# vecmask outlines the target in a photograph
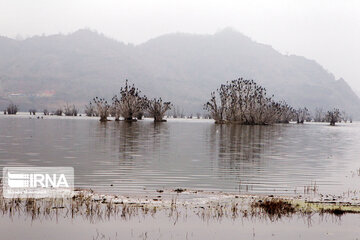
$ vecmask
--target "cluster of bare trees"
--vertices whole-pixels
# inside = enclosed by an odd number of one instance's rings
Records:
[[[19,107],[16,105],[12,103],[10,103],[8,107],[4,110],[4,114],[8,114],[12,115],[16,114],[19,110]]]
[[[164,118],[166,111],[171,109],[171,102],[163,102],[162,98],[149,100],[145,95],[142,95],[140,90],[133,85],[129,85],[128,80],[126,80],[124,87],[121,87],[119,95],[115,95],[112,99],[112,103],[111,105],[103,98],[94,97],[93,101],[94,105],[90,102],[90,103],[86,108],[85,112],[87,116],[99,116],[101,122],[107,121],[107,117],[111,116],[115,118],[115,120],[120,120],[120,117],[123,117],[125,121],[134,121],[142,119],[143,115],[147,113],[151,117],[153,117],[155,122],[167,121]]]
[[[236,123],[250,125],[265,125],[280,122],[288,122],[292,119],[294,110],[287,104],[283,101],[279,102],[274,101],[272,97],[268,97],[266,93],[266,89],[258,85],[252,80],[248,80],[241,78],[225,83],[217,90],[217,94],[214,92],[211,93],[211,99],[206,103],[204,107],[210,114],[216,123]]]
[[[65,116],[77,116],[78,114],[78,110],[73,103],[73,105],[66,104],[64,108],[64,112]]]
[[[133,85],[131,87],[126,79],[125,87],[121,87],[119,96],[115,95],[112,99],[113,100],[112,107],[112,113],[114,114],[115,120],[119,120],[121,115],[126,121],[134,121],[138,116],[140,120],[144,112],[147,108],[148,104],[148,99],[144,96],[141,95],[141,91]]]
[[[5,110],[4,109],[4,114],[15,115],[18,111],[18,106],[12,103],[11,102]]]
[[[166,121],[162,118],[164,118],[166,112],[171,109],[171,103],[169,102],[163,102],[161,98],[158,99],[154,98],[153,100],[149,100],[148,103],[148,108],[147,110],[151,118],[152,117],[153,117],[155,122],[157,122]]]
[[[335,125],[336,122],[339,122],[344,121],[345,123],[349,120],[351,124],[352,120],[352,119],[345,111],[341,111],[337,108],[335,108],[326,112],[321,108],[316,108],[314,114],[314,122],[329,122],[331,126]]]
[[[58,110],[57,108],[53,114],[58,116],[62,116],[63,112],[63,109],[62,108],[58,108]]]
[[[56,109],[51,115],[62,116],[64,114],[66,116],[77,116],[79,111],[75,106],[74,104],[72,105],[66,104],[64,107],[64,109],[60,107],[61,108]],[[43,110],[44,115],[49,115],[49,111],[46,109]]]
[[[334,109],[332,110],[327,112],[326,116],[325,117],[326,121],[331,123],[330,124],[331,126],[335,126],[336,121],[337,122],[341,122],[342,118],[341,119],[341,114],[339,110],[339,109],[334,108],[336,109]]]
[[[95,97],[93,100],[93,101],[95,105],[96,110],[96,115],[100,117],[100,121],[103,122],[107,121],[107,118],[110,114],[110,106],[107,101],[103,98]]]
[[[313,118],[314,122],[325,122],[325,114],[322,108],[315,108],[314,114]]]
[[[177,117],[182,118],[185,116],[184,111],[182,108],[181,110],[179,106],[173,106],[172,109],[172,117],[175,118],[179,118]]]
[[[276,123],[288,123],[291,121],[295,121],[300,124],[306,121],[325,122],[329,122],[333,126],[336,122],[347,121],[350,117],[345,113],[336,108],[332,110],[325,112],[320,108],[316,108],[313,117],[310,116],[310,112],[306,107],[295,109],[283,101],[274,101],[273,96],[268,97],[265,88],[250,80],[240,78],[221,85],[217,91],[211,93],[211,98],[203,107],[210,113],[204,117],[207,118],[212,117],[216,123],[237,123],[247,125],[266,125]],[[171,103],[163,101],[162,98],[149,99],[144,95],[142,95],[140,90],[133,85],[130,85],[126,79],[125,86],[120,88],[120,93],[112,98],[112,104],[108,103],[106,99],[102,98],[96,97],[85,107],[85,114],[88,116],[98,116],[102,122],[107,121],[110,115],[119,121],[121,116],[126,121],[135,121],[141,119],[145,115],[154,118],[155,122],[167,121],[164,119],[166,112],[172,109],[174,118],[185,116],[182,110],[178,107],[173,107]],[[66,105],[64,109],[60,108],[53,112],[54,115],[77,116],[78,111],[75,105]],[[11,102],[3,114],[16,114],[19,107]],[[36,113],[36,109],[29,109],[30,115]],[[49,115],[49,111],[45,109],[43,115]],[[200,118],[200,114],[198,112],[195,117]],[[187,118],[193,118],[192,114]]]
[[[93,105],[91,101],[90,101],[89,105],[86,105],[85,108],[85,112],[86,116],[90,117],[94,116],[98,116],[98,114],[96,110],[94,105]]]
[[[247,125],[264,125],[276,123],[289,123],[289,121],[295,121],[299,124],[305,123],[305,121],[328,122],[333,126],[336,122],[347,121],[349,117],[345,112],[340,113],[339,109],[334,109],[326,112],[325,114],[321,108],[315,109],[315,113],[312,119],[309,111],[306,107],[295,109],[290,106],[284,101],[276,101],[271,97],[267,97],[266,89],[260,86],[253,81],[240,78],[221,85],[219,89],[216,92],[212,92],[210,100],[205,104],[204,109],[208,111],[210,115],[215,121],[215,123],[237,123]]]
[[[308,109],[306,107],[304,108],[298,108],[297,110],[293,111],[293,113],[297,123],[305,123],[303,122],[311,120],[310,118],[310,114]]]

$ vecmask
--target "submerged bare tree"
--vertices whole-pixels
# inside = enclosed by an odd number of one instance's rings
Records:
[[[309,111],[306,107],[304,108],[299,108],[295,111],[295,115],[296,121],[297,123],[301,123],[301,124],[305,122],[306,119],[310,116]]]
[[[325,116],[325,115],[322,108],[316,108],[315,110],[314,117],[314,121],[317,122],[323,122],[325,119],[324,120]]]
[[[177,106],[174,106],[172,109],[172,117],[174,118],[178,118],[179,116],[179,112]]]
[[[7,108],[6,110],[7,114],[14,115],[18,112],[18,106],[12,103],[10,103]]]
[[[119,104],[117,99],[115,99],[115,95],[112,99],[112,104],[110,108],[110,114],[113,118],[114,116],[115,121],[119,121],[121,116],[120,113]]]
[[[228,97],[225,90],[225,85],[221,85],[220,89],[216,90],[219,94],[220,98],[220,104],[218,105],[215,92],[211,92],[211,98],[206,104],[204,108],[208,111],[211,117],[211,118],[215,120],[215,123],[225,123],[225,113]]]
[[[280,117],[278,123],[288,123],[294,118],[295,110],[289,105],[285,102],[283,101],[278,103],[279,105]]]
[[[57,109],[54,113],[54,115],[61,116],[62,116],[63,112],[62,108]]]
[[[133,85],[131,87],[128,83],[128,80],[126,80],[125,86],[121,87],[119,96],[115,95],[113,98],[112,110],[115,115],[116,120],[121,116],[127,121],[132,121],[136,120],[135,117],[139,116],[139,114],[145,110],[148,102],[146,96],[141,96],[141,91]]]
[[[172,106],[172,113],[171,113],[173,118],[183,118],[184,116],[184,110],[178,106]]]
[[[44,115],[49,115],[49,111],[46,109],[44,109],[43,112]]]
[[[92,103],[91,101],[89,104],[90,105],[85,105],[85,112],[86,116],[90,117],[95,116],[97,116],[97,111],[96,113],[95,107]]]
[[[30,116],[31,115],[36,115],[36,109],[29,109]]]
[[[334,108],[333,110],[327,112],[327,113],[325,118],[328,123],[329,121],[331,126],[335,126],[335,125],[336,122],[340,122],[341,120],[341,113],[340,113],[339,109]]]
[[[347,113],[344,111],[341,112],[341,117],[344,122],[347,123],[349,117]]]
[[[95,97],[93,100],[94,103],[96,107],[96,111],[99,117],[101,122],[106,122],[108,117],[110,113],[110,106],[107,101],[103,98]]]
[[[252,80],[247,80],[240,78],[221,85],[217,92],[211,92],[211,99],[206,103],[204,107],[215,121],[215,123],[236,123],[250,125],[265,125],[280,122],[288,122],[292,114],[292,108],[284,102],[277,102],[272,99],[272,97],[267,97],[266,89],[258,85]],[[217,94],[220,99],[218,103],[217,99]]]
[[[64,108],[64,112],[65,116],[77,116],[78,112],[78,111],[75,106],[76,105],[71,105],[73,106],[66,104]]]
[[[148,112],[151,118],[152,117],[153,117],[155,122],[161,122],[166,121],[164,118],[166,112],[171,109],[171,103],[169,102],[163,102],[161,98],[157,99],[155,98],[153,99],[148,101]]]

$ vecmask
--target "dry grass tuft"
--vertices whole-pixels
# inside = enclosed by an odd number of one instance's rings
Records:
[[[281,199],[278,199],[273,198],[269,199],[261,200],[251,203],[251,208],[254,210],[259,209],[261,210],[268,215],[270,219],[279,219],[284,216],[290,216],[296,212],[296,207],[294,206],[290,203]]]

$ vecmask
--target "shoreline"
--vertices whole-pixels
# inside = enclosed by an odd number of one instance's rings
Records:
[[[202,219],[241,218],[267,218],[273,221],[286,217],[291,217],[295,215],[310,217],[314,214],[322,215],[327,214],[339,217],[345,214],[360,214],[360,200],[355,198],[351,201],[348,199],[311,198],[299,196],[251,195],[229,193],[211,192],[207,192],[195,190],[177,189],[167,190],[157,190],[157,196],[131,196],[110,195],[95,193],[91,190],[78,189],[74,191],[73,198],[61,199],[43,198],[39,199],[27,198],[14,198],[10,199],[0,198],[0,210],[2,214],[10,217],[23,214],[26,216],[30,215],[32,220],[41,219],[42,217],[55,216],[62,216],[73,219],[79,216],[84,216],[92,222],[98,219],[106,219],[110,221],[119,217],[123,219],[128,219],[134,216],[140,216],[149,214],[153,216],[159,213],[166,213],[169,217],[182,215],[186,214],[190,211]]]

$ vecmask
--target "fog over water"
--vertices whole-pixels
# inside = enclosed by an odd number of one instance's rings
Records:
[[[21,38],[44,34],[69,33],[85,27],[96,30],[118,40],[137,44],[166,33],[178,32],[201,33],[213,33],[226,27],[232,27],[259,42],[271,45],[276,49],[284,53],[300,55],[317,61],[338,78],[343,77],[358,93],[360,89],[360,70],[356,65],[360,60],[360,48],[358,44],[360,40],[360,2],[355,0],[341,1],[342,0],[294,1],[276,0],[272,1],[262,0],[244,0],[240,1],[230,0],[220,1],[216,0],[180,1],[157,0],[153,1],[140,0],[136,1],[125,0],[121,1],[75,0],[54,1],[40,0],[36,1],[18,0],[10,1],[0,0],[0,35]]]

